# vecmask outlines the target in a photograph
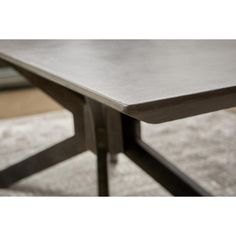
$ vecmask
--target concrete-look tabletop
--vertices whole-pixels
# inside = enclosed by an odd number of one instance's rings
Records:
[[[236,41],[232,40],[0,40],[0,58],[13,64],[19,66],[66,87],[72,90],[94,99],[123,113],[130,115],[137,119],[152,123],[157,123],[235,106],[236,102]]]

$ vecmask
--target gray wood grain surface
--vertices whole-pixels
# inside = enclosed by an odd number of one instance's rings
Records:
[[[236,106],[236,40],[230,40],[27,40],[1,40],[0,45],[0,58],[29,70],[37,74],[105,104],[119,111],[144,121],[152,123],[157,123],[226,108]]]

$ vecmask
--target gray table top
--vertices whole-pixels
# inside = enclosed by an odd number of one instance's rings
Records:
[[[215,103],[223,103],[222,97],[230,92],[234,97],[236,85],[236,40],[230,40],[16,40],[0,40],[0,58],[22,67],[75,91],[92,98],[138,119],[148,122],[155,123],[202,113],[236,105],[232,103],[215,107]],[[201,110],[192,108],[192,112],[182,112],[193,107],[200,106],[210,100],[208,108]],[[222,100],[214,100],[218,91]],[[189,100],[197,102],[189,104]]]

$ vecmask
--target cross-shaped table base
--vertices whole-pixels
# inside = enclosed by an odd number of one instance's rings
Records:
[[[111,156],[111,161],[116,162],[116,154],[123,153],[172,194],[176,196],[207,196],[211,195],[172,164],[142,141],[140,131],[140,121],[123,114],[91,99],[75,92],[35,74],[19,67],[12,66],[27,79],[72,113],[74,118],[74,136],[55,145],[41,152],[5,169],[0,172],[0,187],[4,188],[10,186],[18,181],[23,179],[70,158],[87,150],[94,152],[97,157],[98,196],[109,196],[108,156]]]

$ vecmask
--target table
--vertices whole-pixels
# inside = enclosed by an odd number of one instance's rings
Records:
[[[41,89],[73,114],[75,131],[72,137],[19,163],[0,171],[0,187],[7,187],[22,179],[54,165],[87,150],[94,152],[97,156],[98,193],[101,196],[109,196],[108,157],[115,162],[117,153],[123,153],[175,196],[209,196],[210,194],[160,154],[143,142],[141,137],[140,122],[160,123],[236,106],[236,40],[231,40],[0,40],[0,63],[10,65],[36,86]]]

